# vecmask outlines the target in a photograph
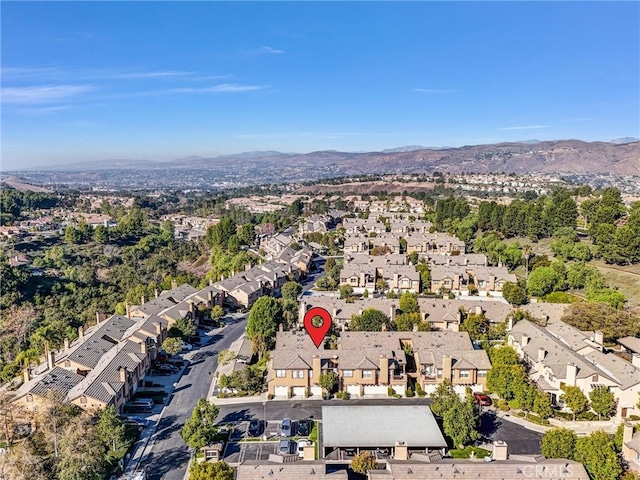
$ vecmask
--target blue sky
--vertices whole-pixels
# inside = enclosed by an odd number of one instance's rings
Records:
[[[640,135],[639,2],[432,2],[257,2],[3,2],[1,6],[2,122],[2,170],[32,166],[114,158],[166,160],[192,155],[210,156],[256,150],[272,150],[306,152],[325,149],[367,151],[406,145],[449,146],[533,139],[581,139],[589,141]]]

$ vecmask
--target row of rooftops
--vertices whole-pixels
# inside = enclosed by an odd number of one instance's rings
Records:
[[[574,327],[563,322],[550,321],[545,328],[527,320],[521,320],[514,325],[509,334],[513,342],[517,342],[525,354],[534,360],[539,358],[539,354],[544,353],[544,365],[551,370],[554,376],[560,379],[567,378],[567,369],[571,366],[576,366],[576,379],[590,378],[594,375],[601,376],[616,384],[624,390],[640,383],[640,368],[612,353],[604,353],[601,344],[596,343],[595,339]]]

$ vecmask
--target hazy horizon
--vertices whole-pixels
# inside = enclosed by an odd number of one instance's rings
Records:
[[[5,2],[2,7],[2,170],[11,171],[43,166],[112,159],[168,161],[192,155],[206,157],[270,150],[301,153],[323,150],[354,152],[377,151],[411,145],[432,147],[473,145],[520,141],[577,139],[590,142],[640,136],[640,60],[639,4],[635,2],[350,2]]]

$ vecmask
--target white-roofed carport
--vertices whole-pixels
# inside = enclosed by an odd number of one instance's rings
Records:
[[[442,448],[448,446],[429,407],[424,405],[363,405],[359,406],[322,406],[322,442],[325,455],[340,448],[372,449],[383,448],[393,449],[399,443],[410,449]]]

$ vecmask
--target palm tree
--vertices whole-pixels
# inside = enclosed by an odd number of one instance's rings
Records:
[[[530,244],[524,244],[522,248],[522,253],[525,259],[526,270],[525,268],[526,275],[528,278],[528,271],[529,259],[531,255],[532,251],[532,248]]]

